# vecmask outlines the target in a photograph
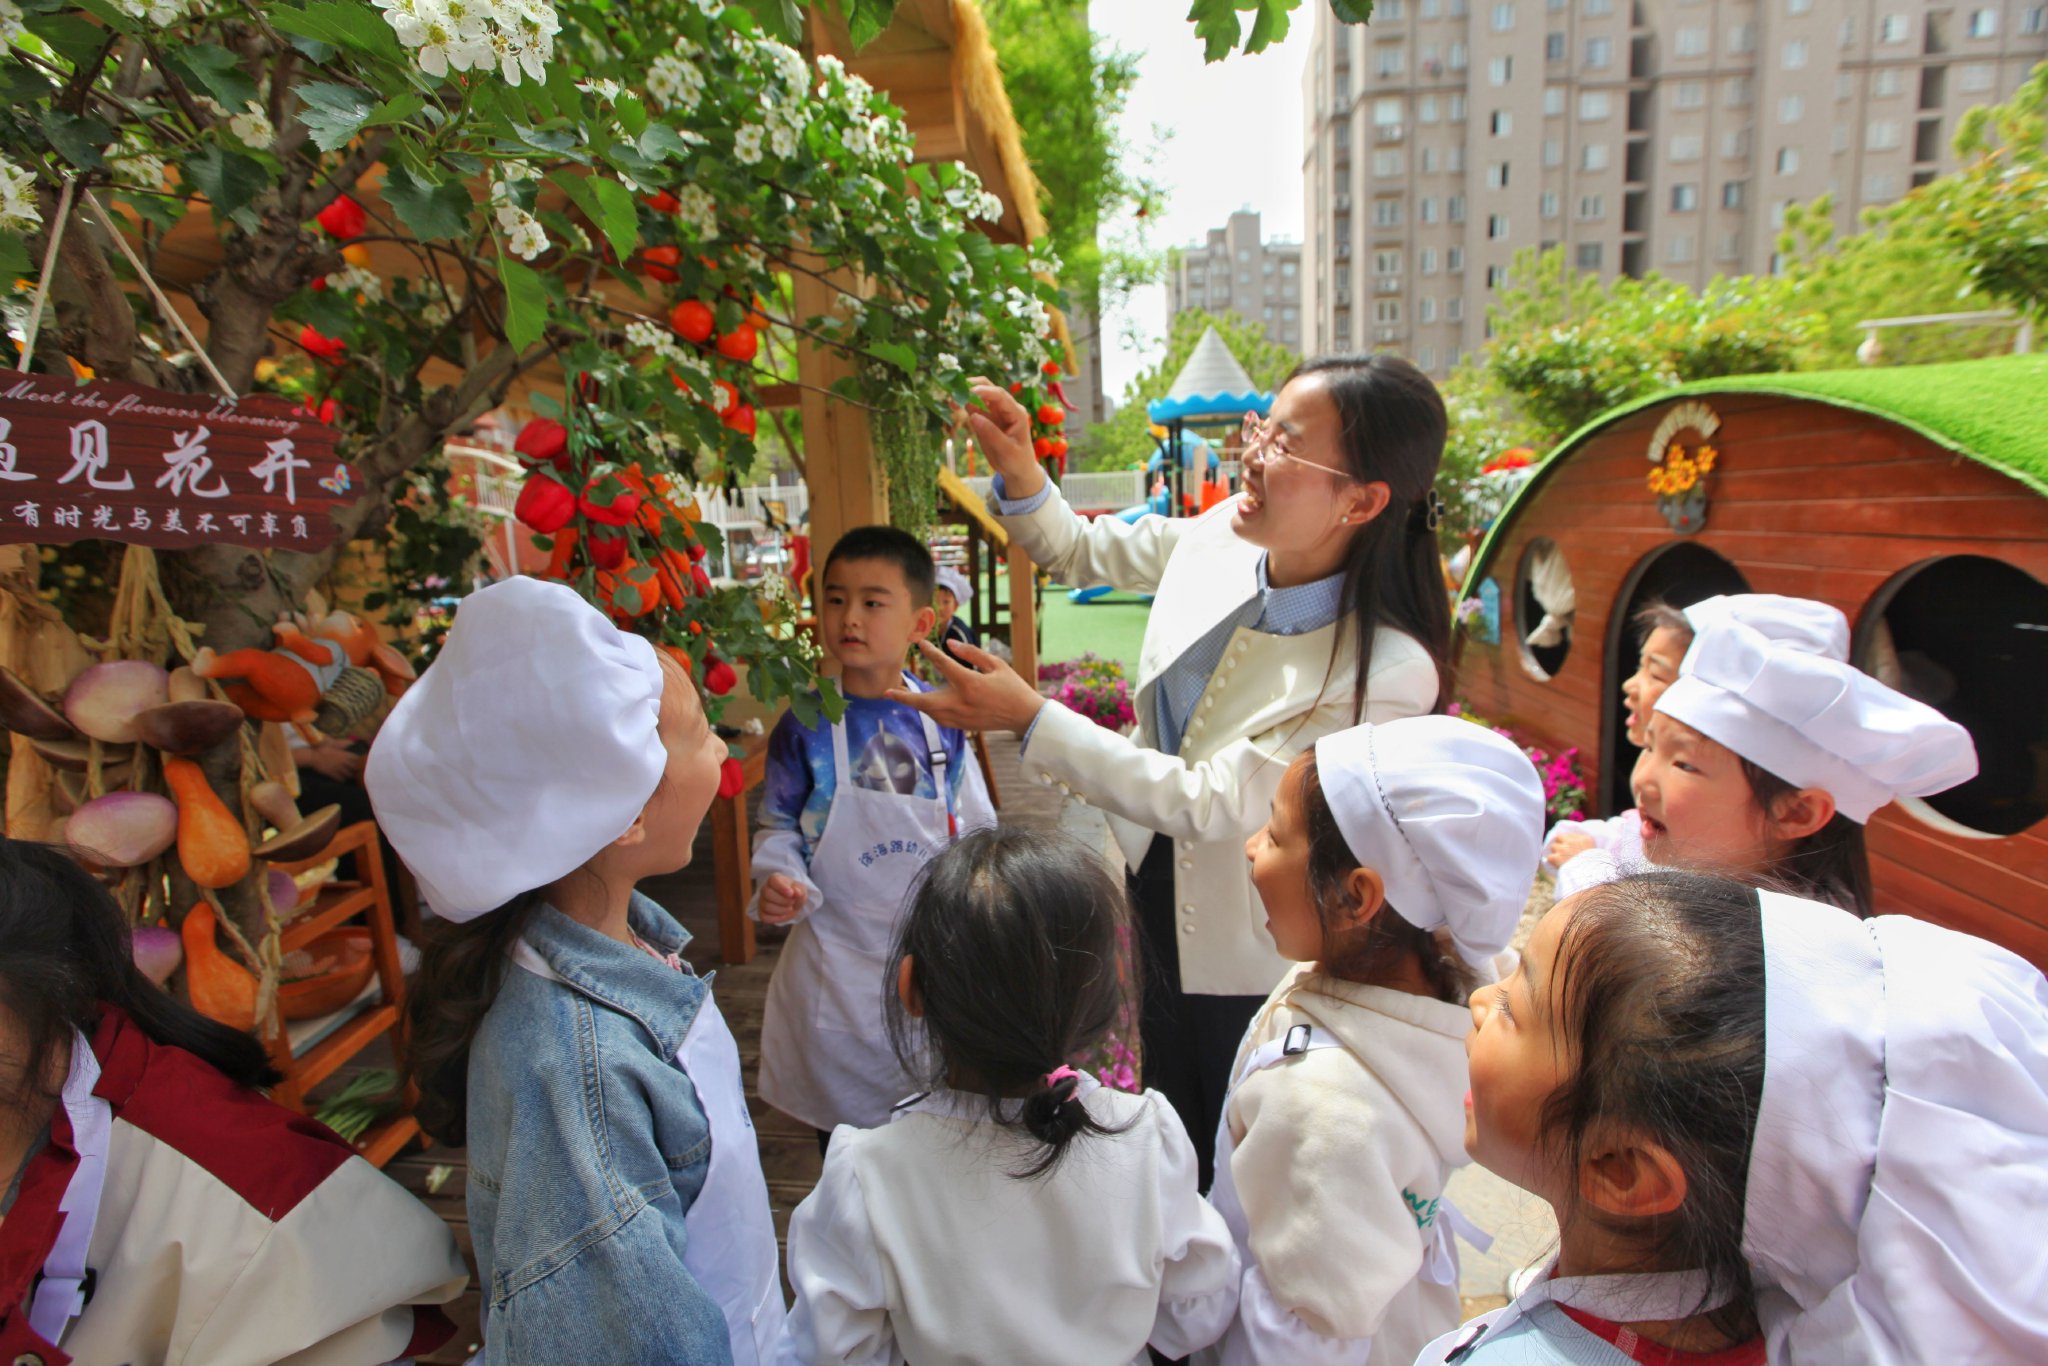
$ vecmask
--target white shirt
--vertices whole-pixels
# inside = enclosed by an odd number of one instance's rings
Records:
[[[1124,1132],[1076,1136],[1059,1165],[1039,1179],[1013,1177],[1043,1149],[1028,1135],[993,1123],[981,1097],[943,1091],[921,1098],[881,1129],[837,1129],[820,1183],[793,1213],[788,1234],[788,1271],[797,1296],[778,1359],[782,1363],[846,1363],[850,1366],[999,1362],[1011,1366],[1144,1362],[1147,1342],[1172,1356],[1184,1356],[1220,1337],[1236,1310],[1240,1265],[1228,1228],[1197,1191],[1194,1151],[1173,1109],[1156,1091],[1136,1096],[1102,1087],[1083,1081],[1083,1102],[1099,1121]]]
[[[1632,807],[1613,819],[1556,822],[1545,837],[1545,850],[1560,833],[1580,834],[1592,840],[1594,846],[1577,854],[1555,869],[1557,901],[1589,888],[1650,867],[1643,844],[1640,811]]]

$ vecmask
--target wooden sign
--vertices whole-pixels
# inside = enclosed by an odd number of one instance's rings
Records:
[[[0,374],[0,543],[60,543],[100,538],[168,550],[224,543],[263,549],[319,550],[335,541],[332,509],[356,501],[365,492],[355,472],[335,458],[336,432],[291,402],[275,395],[254,395],[233,401],[217,396],[174,393],[128,383],[42,375]]]

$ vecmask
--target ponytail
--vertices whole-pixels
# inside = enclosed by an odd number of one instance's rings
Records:
[[[266,1087],[279,1079],[262,1044],[255,1037],[202,1015],[162,990],[134,965],[128,919],[107,891],[67,852],[50,846],[0,837],[0,1004],[24,1036],[18,1096],[0,1097],[12,1105],[34,1094],[48,1094],[52,1059],[74,1032],[91,1036],[105,1007],[119,1008],[155,1043],[189,1052],[246,1088]]]
[[[468,922],[437,921],[423,929],[421,966],[406,1003],[409,1026],[408,1070],[419,1094],[416,1113],[424,1130],[438,1142],[460,1147],[467,1139],[467,1089],[471,1044],[502,984],[512,947],[523,934],[543,897],[535,890],[490,913]]]

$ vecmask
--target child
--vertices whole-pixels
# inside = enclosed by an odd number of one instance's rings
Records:
[[[1850,645],[1848,622],[1839,609],[1814,601],[1768,594],[1716,595],[1682,610],[1655,602],[1637,612],[1633,623],[1644,637],[1637,671],[1623,684],[1626,737],[1639,751],[1648,747],[1647,727],[1658,699],[1679,676],[1681,665],[1700,625],[1729,620],[1745,623],[1784,646],[1847,662]],[[1546,863],[1557,871],[1556,896],[1561,899],[1587,887],[1646,866],[1639,810],[1633,808],[1610,820],[1558,821],[1546,836]]]
[[[787,1266],[797,1296],[779,1360],[789,1363],[999,1362],[1011,1366],[1145,1362],[1147,1343],[1174,1357],[1214,1342],[1235,1308],[1240,1264],[1221,1216],[1197,1195],[1195,1152],[1173,1109],[1159,1094],[1112,1091],[1067,1064],[1092,1050],[1118,1014],[1124,992],[1115,969],[1119,929],[1129,917],[1124,894],[1097,854],[1072,838],[1005,827],[971,834],[932,862],[910,905],[887,970],[900,1010],[889,1017],[903,1067],[919,1067],[928,1090],[901,1104],[885,1127],[837,1132],[817,1188],[792,1215]]]
[[[1685,658],[1680,678],[1658,699],[1632,779],[1647,858],[1652,864],[1706,868],[1755,881],[1769,880],[1864,916],[1873,910],[1863,827],[1874,813],[1899,795],[1929,796],[1968,780],[1978,769],[1969,732],[1931,708],[1894,691],[1838,659],[1787,646],[1733,616],[1703,624]]]
[[[0,839],[0,1187],[0,1362],[37,1363],[282,1362],[349,1366],[433,1351],[454,1333],[439,1307],[458,1297],[468,1277],[448,1226],[323,1126],[271,1103],[257,1090],[277,1079],[256,1039],[200,1016],[149,982],[133,963],[126,917],[105,890],[62,851]]]
[[[2039,1246],[2012,1223],[2048,1206],[2048,986],[2032,966],[1988,943],[1900,915],[1859,922],[1832,908],[1703,874],[1656,872],[1597,887],[1556,906],[1537,927],[1513,977],[1473,994],[1468,1148],[1478,1162],[1549,1201],[1561,1227],[1558,1257],[1513,1304],[1439,1338],[1420,1363],[1685,1363],[1842,1362],[2037,1361],[2048,1358]]]
[[[677,956],[688,936],[633,884],[684,865],[718,785],[725,747],[709,727],[687,672],[641,637],[621,632],[567,587],[515,576],[465,599],[439,658],[397,705],[373,745],[365,777],[380,820],[445,925],[428,941],[411,1003],[411,1070],[421,1092],[420,1119],[439,1141],[469,1145],[468,1215],[486,1307],[484,1362],[757,1363],[772,1350],[784,1312],[766,1187],[741,1084],[739,1054],[709,989]]]
[[[958,616],[958,611],[972,598],[972,588],[965,574],[952,566],[937,569],[933,600],[937,617],[934,629],[939,632],[938,638],[942,647],[958,660],[955,645],[980,646],[980,641],[974,629]]]
[[[886,959],[908,891],[920,870],[959,834],[996,821],[982,777],[961,735],[882,695],[893,687],[918,687],[903,671],[908,652],[933,628],[934,565],[927,548],[907,532],[880,526],[852,529],[837,542],[825,561],[818,630],[825,649],[841,666],[840,688],[849,701],[842,721],[805,723],[793,711],[778,721],[770,741],[753,870],[760,882],[755,911],[764,924],[796,923],[771,978],[763,1021],[759,1089],[763,1100],[818,1130],[821,1152],[838,1124],[871,1127],[886,1122],[892,1105],[916,1087],[891,1050],[884,1028]]]
[[[1386,1362],[1408,1366],[1421,1346],[1459,1322],[1458,1266],[1442,1190],[1450,1169],[1463,1164],[1465,998],[1512,938],[1535,876],[1544,803],[1541,779],[1521,749],[1490,730],[1453,717],[1427,716],[1338,731],[1295,760],[1279,789],[1269,824],[1246,844],[1274,943],[1297,964],[1256,1016],[1239,1052],[1218,1138],[1214,1204],[1229,1223],[1246,1266],[1238,1315],[1219,1347],[1222,1363]]]

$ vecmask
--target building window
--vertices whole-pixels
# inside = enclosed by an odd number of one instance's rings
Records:
[[[1673,108],[1680,110],[1694,110],[1703,108],[1706,102],[1706,87],[1704,82],[1693,80],[1676,82],[1673,95]]]
[[[1376,127],[1397,127],[1401,126],[1404,110],[1404,103],[1399,97],[1377,99],[1374,104],[1374,123]]]
[[[1796,16],[1808,13],[1812,7],[1812,0],[1786,0],[1786,11],[1788,15]],[[1385,8],[1384,3],[1381,8]]]
[[[1779,123],[1786,125],[1795,125],[1803,119],[1805,111],[1803,97],[1795,93],[1783,97],[1780,102]]]
[[[1439,105],[1436,95],[1423,95],[1418,102],[1417,109],[1418,121],[1423,124],[1432,125],[1439,121]]]
[[[1972,38],[1990,38],[1996,36],[1998,29],[1998,10],[1989,8],[1979,8],[1971,12],[1967,27],[1968,36]]]
[[[1612,64],[1613,44],[1611,39],[1603,37],[1588,39],[1585,46],[1585,66],[1590,69],[1605,69]]]
[[[1455,92],[1448,95],[1446,102],[1446,119],[1453,122],[1463,121],[1467,114],[1466,96],[1461,92]]]
[[[1401,301],[1397,299],[1379,299],[1374,302],[1374,315],[1376,323],[1387,324],[1397,324],[1401,322],[1402,316]]]
[[[1492,265],[1486,269],[1486,289],[1495,290],[1505,283],[1507,276],[1506,266]]]
[[[1745,203],[1746,182],[1738,180],[1724,182],[1721,198],[1722,206],[1727,209],[1740,209]]]
[[[2048,31],[2048,6],[2034,6],[2022,11],[2019,30],[2022,34],[2035,35]]]
[[[1423,324],[1430,324],[1435,322],[1437,317],[1437,303],[1435,297],[1430,295],[1423,295],[1418,303],[1418,321]]]
[[[1374,274],[1384,276],[1402,274],[1402,253],[1398,250],[1377,250],[1374,255]]]
[[[1601,219],[1604,215],[1604,195],[1582,195],[1578,203],[1578,218],[1583,221]]]
[[[1404,156],[1400,149],[1383,149],[1374,152],[1372,160],[1372,172],[1375,177],[1398,177],[1404,172]]]
[[[1512,57],[1500,56],[1489,60],[1489,83],[1496,87],[1505,86],[1510,82],[1512,73]]]
[[[1543,97],[1543,112],[1546,117],[1562,116],[1565,108],[1565,91],[1562,87],[1553,86],[1544,88]]]
[[[1874,172],[1865,177],[1864,188],[1864,199],[1866,203],[1879,202],[1887,202],[1898,197],[1900,192],[1900,175],[1895,172]]]
[[[1296,276],[1298,272],[1298,262],[1292,259],[1281,262],[1281,273],[1283,278]]]
[[[1692,212],[1698,208],[1698,185],[1694,182],[1679,182],[1672,185],[1671,208],[1673,212]]]
[[[1547,62],[1557,62],[1566,60],[1568,48],[1566,35],[1562,33],[1551,33],[1546,35],[1545,44],[1545,58]]]
[[[1462,295],[1452,295],[1446,299],[1444,309],[1444,317],[1447,322],[1462,322],[1464,314]]]
[[[1491,11],[1491,29],[1495,32],[1510,32],[1514,26],[1514,4],[1509,0],[1502,0],[1502,2],[1494,4]]]
[[[1263,308],[1263,320],[1269,323],[1277,321],[1277,310],[1274,306],[1268,305]]]
[[[1509,164],[1505,162],[1487,166],[1486,179],[1487,188],[1491,190],[1498,190],[1506,188],[1509,183]]]
[[[1418,219],[1420,223],[1427,225],[1438,223],[1439,208],[1437,199],[1432,196],[1426,196],[1420,199],[1418,209]]]
[[[1611,14],[1613,9],[1613,0],[1585,0],[1584,12],[1587,18],[1604,17]]]
[[[1463,195],[1453,195],[1448,198],[1446,206],[1448,222],[1453,223],[1461,223],[1465,221],[1466,213],[1466,202]]]
[[[1405,49],[1398,46],[1378,48],[1375,52],[1375,69],[1377,77],[1384,79],[1400,76],[1405,68]]]
[[[1544,220],[1553,219],[1559,217],[1559,194],[1555,191],[1543,191],[1540,197],[1540,215]]]
[[[1879,41],[1884,44],[1897,44],[1907,41],[1910,27],[1908,17],[1903,14],[1890,14],[1883,17],[1879,29]]]
[[[1377,227],[1390,227],[1399,226],[1402,220],[1402,202],[1397,199],[1382,199],[1374,201],[1374,222]]]
[[[1609,153],[1607,145],[1603,143],[1588,143],[1581,146],[1581,169],[1590,172],[1604,171],[1609,166]]]
[[[1866,149],[1878,151],[1895,149],[1901,144],[1901,127],[1898,122],[1889,120],[1879,120],[1871,123],[1867,129]]]
[[[1508,236],[1509,226],[1508,216],[1504,214],[1495,214],[1489,216],[1487,228],[1487,235],[1490,240],[1503,240]]]
[[[1734,159],[1746,158],[1749,154],[1749,135],[1747,129],[1738,129],[1724,135],[1722,146],[1722,155],[1727,158]]]
[[[1512,121],[1511,112],[1504,110],[1494,110],[1490,116],[1489,125],[1491,134],[1496,137],[1508,136],[1512,130]]]
[[[1872,88],[1874,94],[1886,97],[1896,97],[1904,92],[1904,72],[1898,67],[1879,69],[1874,75]],[[1973,70],[1980,71],[1986,75],[1980,89],[1989,89],[1991,84],[1990,75],[1992,69],[1988,65],[1964,66],[1962,80],[1968,89],[1968,73]]]
[[[1718,260],[1725,261],[1739,260],[1741,252],[1741,238],[1739,233],[1724,233],[1718,238],[1716,256]]]
[[[1446,157],[1446,170],[1452,174],[1462,174],[1465,169],[1465,149],[1463,143],[1452,145],[1448,150]]]
[[[1797,70],[1806,67],[1808,60],[1808,43],[1802,39],[1796,39],[1787,42],[1783,48],[1782,65],[1785,70]]]
[[[1435,173],[1440,167],[1440,153],[1438,148],[1432,146],[1421,149],[1420,156],[1420,169],[1422,173],[1427,174]]]
[[[1417,359],[1418,367],[1426,371],[1433,371],[1436,367],[1436,352],[1434,346],[1426,345],[1420,348]]]
[[[1435,275],[1438,270],[1438,253],[1436,248],[1423,248],[1419,254],[1419,265],[1420,273],[1424,275]]]
[[[1697,57],[1706,55],[1709,49],[1709,31],[1704,28],[1680,28],[1675,34],[1675,55],[1679,57]]]
[[[1726,82],[1724,88],[1724,106],[1731,108],[1747,107],[1751,101],[1751,85],[1748,77],[1736,77]]]
[[[1703,140],[1699,134],[1679,134],[1670,138],[1669,151],[1670,159],[1676,163],[1698,161],[1703,154]]]
[[[1447,65],[1451,71],[1464,71],[1468,65],[1468,58],[1466,45],[1462,42],[1454,42],[1449,45]]]
[[[1696,240],[1690,233],[1672,236],[1667,247],[1667,260],[1674,263],[1689,263],[1694,259],[1696,252]]]
[[[1602,245],[1598,243],[1582,243],[1577,246],[1575,256],[1577,268],[1584,271],[1599,271],[1602,266]]]
[[[1464,249],[1460,247],[1449,247],[1446,253],[1446,269],[1448,273],[1461,273],[1464,267]]]
[[[1604,91],[1585,91],[1580,94],[1578,102],[1578,118],[1586,121],[1607,119],[1611,112],[1611,102],[1609,94]]]
[[[1559,168],[1563,163],[1563,145],[1561,141],[1554,139],[1549,139],[1544,142],[1542,150],[1542,163],[1545,168]]]
[[[1420,0],[1419,9],[1419,17],[1425,20],[1437,19],[1441,14],[1441,0]]]
[[[1800,161],[1798,148],[1787,146],[1779,149],[1776,160],[1776,170],[1779,175],[1795,174],[1799,168]]]
[[[1745,23],[1733,26],[1728,32],[1727,51],[1732,55],[1746,54],[1754,50],[1755,37],[1752,25]]]

